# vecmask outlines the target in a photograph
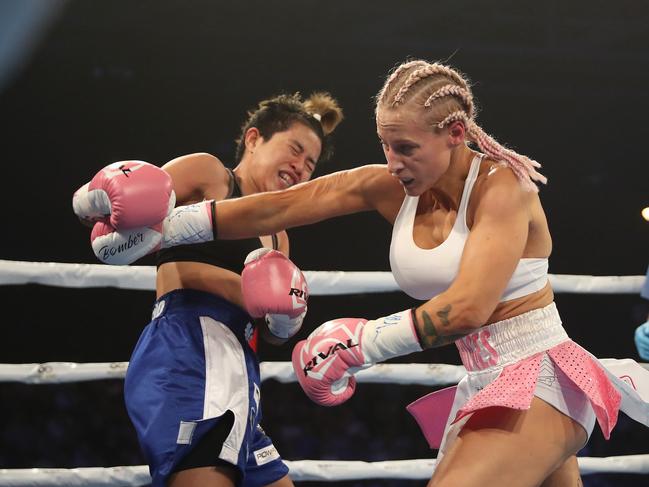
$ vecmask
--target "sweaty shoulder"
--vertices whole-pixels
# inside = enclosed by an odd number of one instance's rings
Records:
[[[385,208],[392,207],[397,204],[397,211],[401,204],[405,194],[398,180],[388,172],[386,164],[372,164],[366,165],[350,171],[361,186],[364,196],[369,204],[383,214]]]
[[[387,187],[392,186],[399,187],[398,181],[388,172],[387,165],[383,164],[368,164],[352,169],[348,171],[358,177],[361,181],[365,181],[369,186],[378,186]]]
[[[178,204],[188,204],[208,199],[222,200],[228,196],[230,189],[230,175],[221,161],[216,157],[208,153],[194,153],[175,158],[164,165],[163,169],[171,175],[174,185]]]
[[[511,211],[512,208],[527,208],[533,200],[538,198],[537,194],[525,190],[513,170],[506,163],[490,161],[484,161],[473,189],[469,206],[469,212],[473,217],[478,210],[498,213]]]

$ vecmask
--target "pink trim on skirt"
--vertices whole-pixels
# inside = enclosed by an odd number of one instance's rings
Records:
[[[547,353],[552,360],[586,395],[591,403],[604,436],[607,440],[616,423],[621,401],[621,395],[611,382],[601,365],[585,350],[574,342],[568,340],[547,350]],[[498,377],[470,399],[458,412],[452,423],[456,423],[464,417],[484,408],[498,406],[521,410],[525,410],[530,408],[538,377],[543,351],[513,364],[504,367]]]
[[[428,394],[409,404],[406,408],[408,412],[412,415],[420,427],[431,449],[439,449],[441,445],[447,421],[451,413],[455,397],[457,386],[452,386]]]

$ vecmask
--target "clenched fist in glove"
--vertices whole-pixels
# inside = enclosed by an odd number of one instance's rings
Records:
[[[94,252],[98,259],[107,264],[116,265],[122,265],[129,264],[146,255],[160,249],[179,245],[200,243],[214,240],[214,229],[215,207],[213,200],[207,200],[199,203],[177,207],[165,218],[160,223],[124,230],[118,230],[106,222],[98,222],[94,225],[91,235],[91,244]]]
[[[314,330],[307,339],[297,343],[292,354],[292,363],[297,379],[308,397],[320,405],[333,406],[345,402],[354,393],[356,382],[353,374],[359,370],[388,359],[422,350],[413,322],[410,309],[396,314],[370,321],[358,318],[344,318],[328,321]]]
[[[123,161],[108,165],[96,174],[91,181],[75,192],[73,198],[73,211],[83,223],[94,224],[91,234],[91,245],[96,256],[104,263],[118,265],[128,264],[158,249],[172,246],[213,240],[214,216],[214,205],[211,200],[174,209],[175,195],[170,175],[160,168],[144,161]]]
[[[249,314],[255,318],[264,318],[271,334],[281,340],[286,340],[295,335],[299,330],[307,311],[308,290],[306,281],[302,273],[294,263],[279,251],[266,248],[260,248],[252,252],[247,256],[241,278],[241,283],[245,306]]]
[[[147,226],[159,223],[171,212],[175,205],[175,195],[170,175],[160,168],[144,161],[120,161],[109,165],[100,170],[91,180],[76,191],[73,196],[73,212],[85,223],[103,222],[118,230]]]

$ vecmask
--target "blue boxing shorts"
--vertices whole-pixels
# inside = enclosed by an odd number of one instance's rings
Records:
[[[164,487],[170,475],[207,434],[221,425],[224,440],[215,446],[212,465],[232,464],[239,473],[237,485],[247,487],[265,486],[285,476],[289,472],[271,441],[258,424],[261,419],[259,362],[246,340],[253,332],[250,316],[239,307],[215,295],[201,291],[182,289],[165,294],[154,304],[152,320],[143,331],[130,360],[125,380],[125,399],[127,411],[136,430],[141,448],[149,465],[153,487]]]

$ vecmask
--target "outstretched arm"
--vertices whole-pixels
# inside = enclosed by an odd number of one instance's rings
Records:
[[[394,357],[448,344],[482,326],[493,312],[524,250],[527,239],[529,220],[527,198],[531,197],[522,191],[514,175],[509,172],[493,179],[482,195],[469,237],[465,245],[458,275],[449,289],[417,308],[369,321],[356,318],[343,318],[330,321],[315,329],[307,339],[296,344],[292,358],[294,370],[302,387],[310,398],[322,405],[335,405],[345,401],[353,394],[355,387],[353,373],[357,370]]]
[[[334,217],[376,209],[381,212],[383,195],[386,187],[398,184],[387,171],[385,165],[367,165],[355,169],[337,172],[302,183],[286,190],[264,193],[223,201],[216,204],[216,234],[218,239],[233,239],[248,238],[275,233],[281,230],[314,223]]]
[[[111,229],[92,238],[97,242],[96,254],[104,263],[120,265],[131,263],[143,256],[160,248],[210,241],[216,238],[225,239],[249,238],[277,233],[287,228],[313,223],[332,217],[375,209],[389,220],[396,199],[404,197],[397,181],[388,173],[384,165],[370,165],[347,171],[342,171],[301,184],[287,190],[252,195],[241,198],[217,202],[212,199],[184,206],[178,206],[158,225],[116,232]]]

